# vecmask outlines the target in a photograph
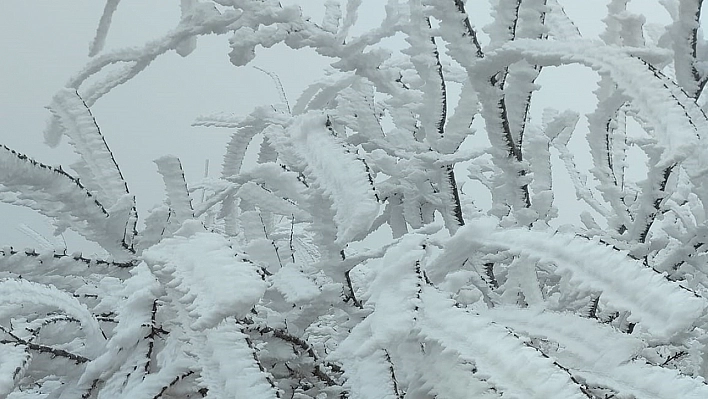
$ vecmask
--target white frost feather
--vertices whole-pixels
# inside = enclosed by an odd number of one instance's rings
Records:
[[[260,399],[277,398],[277,392],[268,381],[269,374],[261,370],[254,356],[254,349],[248,345],[248,336],[239,331],[238,325],[231,320],[230,323],[223,322],[215,327],[206,331],[206,336],[203,343],[199,349],[199,361],[202,367],[201,374],[201,379],[209,387],[209,396],[216,398],[256,398]]]
[[[29,356],[25,349],[23,346],[6,343],[7,344],[0,344],[0,396],[4,397],[15,388],[15,378],[21,378],[27,362],[29,361]]]
[[[498,248],[516,254],[523,254],[539,261],[555,264],[557,273],[565,277],[580,289],[602,292],[602,298],[617,307],[631,311],[630,322],[639,322],[639,326],[660,339],[667,339],[691,327],[696,320],[704,314],[706,302],[644,266],[639,262],[603,244],[569,236],[519,229],[496,230],[487,223],[473,223],[464,227],[447,245],[448,250],[436,261],[441,264],[455,258],[467,249],[478,247]],[[660,302],[654,298],[663,298]]]
[[[430,287],[423,287],[421,298],[424,304],[419,324],[422,336],[440,343],[450,351],[456,351],[462,359],[473,362],[477,365],[478,371],[476,377],[487,381],[512,397],[545,399],[558,398],[556,399],[587,398],[576,383],[572,381],[569,374],[554,364],[551,359],[543,357],[535,350],[526,346],[502,327],[493,323],[491,319],[474,315],[454,306],[454,302],[450,300],[443,294]]]
[[[80,176],[89,190],[93,192],[106,207],[110,207],[116,204],[121,196],[128,193],[127,186],[90,110],[76,92],[71,89],[62,89],[55,95],[49,108],[58,120],[60,127],[64,134],[68,136],[77,153],[81,156],[83,162]]]
[[[293,160],[300,163],[305,169],[305,173],[333,203],[334,221],[337,227],[336,243],[341,245],[359,237],[368,231],[379,212],[379,207],[373,187],[370,183],[366,165],[354,154],[348,150],[345,143],[332,136],[326,125],[326,117],[320,113],[310,112],[295,119],[287,129],[287,135],[283,135],[280,129],[267,129],[267,134],[279,135],[271,140],[281,152],[289,152]]]
[[[188,221],[183,228],[177,231],[174,237],[167,239],[145,251],[144,258],[160,279],[183,305],[192,319],[191,328],[196,330],[215,326],[224,318],[231,315],[243,317],[261,297],[265,290],[266,284],[257,273],[255,265],[239,258],[229,242],[221,235],[199,231],[203,229],[198,221]]]
[[[105,345],[102,331],[98,322],[85,305],[67,293],[59,290],[53,286],[44,285],[24,280],[6,279],[0,281],[0,296],[5,304],[33,304],[45,306],[49,308],[57,308],[66,314],[78,320],[86,337],[86,346],[85,355],[90,357],[99,354]]]
[[[194,212],[192,208],[191,201],[189,197],[188,190],[180,160],[174,156],[163,156],[154,161],[158,168],[159,173],[162,175],[164,183],[166,187],[167,196],[167,200],[170,206],[174,211],[179,223],[183,222],[194,217]]]

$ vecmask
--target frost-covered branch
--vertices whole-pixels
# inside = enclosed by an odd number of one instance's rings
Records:
[[[9,336],[12,339],[0,340],[0,344],[6,344],[21,345],[26,347],[31,350],[41,353],[49,354],[52,356],[67,358],[73,361],[77,364],[85,363],[91,360],[83,356],[72,353],[65,350],[35,343],[22,339],[3,326],[0,326],[0,330]]]
[[[370,11],[366,2],[326,0],[322,23],[313,22],[296,6],[283,6],[276,0],[179,0],[180,19],[168,34],[132,49],[102,50],[119,1],[108,0],[89,50],[92,58],[53,99],[46,142],[56,145],[63,134],[80,158],[69,173],[0,146],[0,200],[34,209],[52,218],[58,230],[72,228],[110,253],[106,260],[73,252],[2,249],[0,258],[0,396],[142,398],[202,397],[293,398],[580,398],[638,397],[703,399],[708,396],[705,355],[708,219],[707,119],[699,101],[706,79],[700,23],[702,0],[662,1],[674,23],[667,26],[650,25],[623,0],[610,0],[601,41],[585,38],[557,0],[490,0],[491,20],[481,36],[477,4],[460,0],[388,1],[378,22],[367,28],[358,17]],[[258,106],[244,117],[225,112],[198,118],[194,125],[232,129],[220,177],[187,184],[179,159],[167,155],[155,161],[166,186],[166,198],[139,224],[133,197],[108,145],[112,133],[102,132],[90,109],[95,102],[172,50],[184,57],[194,53],[199,35],[228,35],[229,59],[236,68],[259,60],[260,47],[308,48],[332,61],[329,70],[290,105]],[[588,115],[588,134],[578,109],[540,111],[538,82],[567,65],[580,65],[599,75],[596,110]],[[568,176],[581,206],[563,204],[564,176]]]
[[[131,198],[124,196],[110,208],[106,208],[81,182],[61,169],[40,163],[3,145],[0,145],[0,173],[3,177],[0,183],[0,200],[7,203],[25,206],[34,209],[47,216],[56,220],[57,228],[61,230],[70,227],[89,240],[97,242],[120,262],[129,260],[132,256],[132,250],[126,241],[125,230],[133,204]]]

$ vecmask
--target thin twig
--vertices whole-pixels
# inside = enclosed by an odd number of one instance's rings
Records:
[[[340,385],[333,378],[326,374],[323,367],[326,366],[336,372],[341,372],[341,368],[338,366],[333,364],[329,364],[324,365],[312,346],[306,341],[298,337],[292,335],[281,329],[277,329],[267,326],[250,328],[255,331],[256,331],[262,335],[267,334],[272,334],[273,336],[289,343],[294,347],[298,347],[304,351],[313,361],[316,364],[312,374],[329,386],[333,386]],[[242,321],[243,324],[252,324],[252,321]]]
[[[345,302],[346,302],[351,299],[356,307],[360,309],[363,309],[363,305],[361,303],[356,297],[353,287],[352,281],[350,277],[350,273],[352,269],[350,269],[344,272],[347,285],[348,289],[347,297],[345,298]]]
[[[30,349],[43,353],[47,353],[55,356],[67,358],[74,361],[78,364],[89,362],[91,360],[83,356],[72,353],[62,349],[54,348],[49,346],[36,344],[23,339],[14,334],[8,329],[0,325],[0,330],[12,338],[12,340],[0,340],[0,344],[8,344],[23,345]]]

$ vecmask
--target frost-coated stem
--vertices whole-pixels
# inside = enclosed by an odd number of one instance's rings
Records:
[[[699,37],[700,19],[703,0],[684,0],[679,2],[678,11],[678,16],[673,25],[671,31],[673,38],[674,59],[676,72],[676,78],[677,82],[686,92],[692,98],[697,99],[705,86],[707,77],[698,68],[697,49],[699,40],[704,40]]]
[[[463,23],[464,27],[464,33],[463,35],[470,38],[476,50],[476,54],[477,58],[483,58],[484,54],[475,30],[470,23],[469,18],[466,12],[465,7],[463,0],[454,0],[455,5],[460,13],[464,15]]]
[[[614,84],[607,75],[601,75],[599,86],[595,93],[598,99],[598,104],[594,112],[588,115],[589,128],[588,141],[593,161],[591,172],[599,183],[597,188],[601,193],[603,198],[611,207],[613,211],[608,221],[612,228],[622,233],[631,223],[630,211],[624,199],[630,194],[625,186],[624,171],[626,167],[626,153],[628,148],[626,134],[626,118],[624,108],[629,99],[623,93],[614,91]]]
[[[437,132],[441,139],[445,136],[445,123],[447,120],[447,108],[448,104],[446,83],[442,65],[440,61],[440,55],[436,43],[435,38],[431,36],[431,40],[433,47],[433,54],[436,63],[435,67],[439,78],[442,101],[439,113],[440,115],[437,124]],[[464,226],[464,220],[454,170],[454,165],[445,165],[444,184],[443,189],[445,193],[452,197],[452,210],[450,210],[454,217],[457,226]],[[430,26],[430,21],[428,17],[426,19],[429,28]],[[456,228],[451,225],[449,227],[453,232]]]
[[[0,330],[12,338],[11,340],[0,340],[0,344],[5,344],[24,345],[29,349],[41,353],[50,354],[51,356],[67,358],[78,364],[89,362],[91,359],[85,357],[62,349],[34,343],[23,339],[14,334],[8,329],[0,325]]]
[[[117,8],[121,0],[107,0],[98,26],[96,32],[94,39],[90,45],[89,50],[89,56],[92,57],[99,53],[103,48],[110,26],[113,15]]]
[[[672,165],[661,170],[651,168],[649,173],[656,176],[649,176],[647,179],[647,187],[643,190],[639,200],[641,207],[636,217],[637,229],[638,234],[637,239],[640,244],[646,242],[649,231],[657,216],[661,211],[663,200],[667,196],[666,189],[667,184],[673,170],[676,165]]]

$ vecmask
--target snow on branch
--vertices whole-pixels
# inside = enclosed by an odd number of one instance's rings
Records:
[[[198,0],[180,0],[181,20],[184,20],[195,17],[191,13],[198,12],[200,6]],[[180,56],[185,57],[192,53],[196,49],[197,43],[197,36],[190,36],[184,40],[176,46],[175,50]]]
[[[630,311],[629,321],[634,322],[658,339],[669,340],[676,335],[691,328],[703,315],[707,306],[706,301],[644,266],[639,262],[612,248],[599,243],[559,233],[553,234],[523,229],[513,229],[497,230],[484,223],[477,223],[460,231],[448,244],[448,250],[435,262],[440,266],[465,256],[462,248],[496,248],[514,254],[529,256],[541,264],[550,262],[555,268],[555,272],[576,290],[602,292],[601,297],[613,306]],[[645,298],[662,298],[661,302],[649,301]]]
[[[112,18],[121,0],[106,0],[105,7],[97,28],[95,36],[89,47],[89,56],[92,57],[96,55],[102,50],[109,31]]]
[[[10,248],[0,249],[0,273],[15,278],[21,278],[40,283],[50,284],[59,289],[81,296],[87,295],[91,297],[98,297],[99,291],[93,288],[92,284],[98,277],[110,279],[121,279],[129,275],[129,271],[137,264],[132,262],[120,263],[85,257],[79,252],[68,254],[51,251],[36,252],[30,249],[22,251],[17,251]]]
[[[31,357],[27,348],[15,343],[8,342],[6,343],[0,343],[0,353],[4,354],[0,360],[0,395],[7,395],[14,390],[16,382],[22,378],[29,362]]]
[[[493,76],[501,69],[522,59],[534,64],[554,66],[576,63],[585,65],[612,79],[620,91],[630,97],[632,104],[643,118],[655,129],[654,134],[663,150],[662,158],[658,165],[665,167],[682,160],[691,175],[703,173],[708,166],[698,162],[704,156],[694,156],[698,152],[705,152],[705,145],[697,145],[702,133],[708,129],[708,120],[696,103],[660,72],[633,52],[634,48],[624,48],[601,45],[587,41],[551,41],[520,39],[506,44],[497,49],[478,63],[475,73],[480,80]]]
[[[163,156],[154,161],[158,168],[158,172],[162,175],[165,184],[167,196],[167,202],[171,208],[175,213],[176,218],[175,222],[179,224],[194,217],[194,211],[192,207],[190,198],[181,163],[178,157],[170,156]]]
[[[429,3],[434,6],[431,14],[442,22],[439,30],[443,39],[447,41],[451,47],[452,51],[456,56],[465,57],[465,61],[472,61],[476,58],[484,58],[484,53],[476,30],[471,23],[466,8],[465,3],[461,0],[430,0]],[[459,62],[463,63],[462,59],[458,58]]]
[[[558,39],[581,39],[581,34],[578,28],[573,21],[569,18],[564,9],[557,0],[547,0],[547,6],[548,10],[545,15],[545,24],[547,27],[550,35]]]
[[[698,399],[708,397],[704,351],[706,322],[706,217],[708,206],[708,121],[697,100],[705,83],[700,26],[701,0],[662,1],[675,23],[658,29],[627,9],[627,0],[611,0],[604,42],[584,40],[558,0],[491,0],[492,21],[479,38],[472,2],[460,0],[388,1],[381,22],[359,34],[368,5],[361,0],[325,1],[323,24],[313,23],[299,7],[274,0],[179,0],[180,20],[172,31],[137,48],[102,51],[119,0],[108,0],[89,50],[92,58],[53,99],[45,141],[56,145],[64,134],[82,159],[73,165],[77,177],[0,146],[0,200],[34,209],[54,219],[58,231],[70,227],[110,252],[106,261],[75,253],[0,250],[0,396],[90,398],[246,397],[256,399],[291,398],[600,398],[618,397]],[[155,161],[166,185],[167,201],[153,209],[139,232],[134,201],[89,107],[112,89],[136,76],[163,53],[193,54],[199,35],[229,33],[230,59],[235,66],[252,62],[259,47],[309,48],[333,61],[325,77],[307,88],[290,111],[278,106],[260,106],[242,119],[225,114],[202,117],[193,124],[233,129],[220,178],[188,187],[179,160],[168,155]],[[597,110],[589,116],[590,166],[572,141],[583,128],[578,111],[544,111],[541,123],[535,123],[537,80],[546,66],[584,65],[600,75]],[[554,227],[565,222],[556,170],[556,153],[566,167],[577,194],[595,213],[578,211],[582,225]],[[492,193],[489,209],[478,210],[476,188],[454,173],[464,167]],[[635,150],[649,158],[647,177],[637,185],[628,166]],[[637,120],[646,138],[632,141],[627,116]],[[485,130],[491,147],[472,136],[474,129]],[[202,191],[202,203],[193,208],[189,194]]]
[[[165,333],[157,323],[158,303],[157,297],[162,292],[158,282],[145,264],[141,264],[131,270],[131,276],[125,279],[113,295],[102,300],[98,307],[110,307],[117,323],[113,328],[104,350],[88,364],[80,380],[89,382],[99,380],[103,380],[102,393],[117,398],[126,398],[136,397],[126,393],[143,391],[152,392],[152,397],[161,389],[162,385],[155,387],[155,380],[164,380],[163,375],[177,369],[176,374],[185,372],[188,365],[183,357],[179,357],[179,352],[170,350],[169,343],[165,343],[167,351],[163,355],[154,356],[158,332]],[[148,375],[153,371],[153,361],[161,368],[155,377]],[[126,298],[117,303],[113,303],[119,298]],[[164,363],[169,361],[169,367]]]
[[[264,187],[252,182],[248,182],[241,186],[236,193],[241,199],[257,205],[259,209],[283,216],[293,217],[300,222],[307,221],[311,221],[311,217],[308,213],[304,211],[296,204],[288,199],[277,196],[271,191]]]
[[[131,251],[125,239],[125,233],[128,220],[133,204],[131,198],[124,196],[112,207],[107,209],[100,201],[75,178],[71,176],[60,168],[55,168],[35,161],[0,144],[0,200],[7,203],[26,206],[54,219],[58,229],[72,228],[87,239],[96,242],[109,252],[118,262],[127,261],[131,256]]]
[[[50,130],[44,134],[57,138],[63,135],[67,135],[77,154],[81,155],[80,171],[79,176],[87,188],[92,191],[105,206],[112,207],[123,195],[128,194],[128,187],[97,123],[87,105],[75,90],[67,89],[62,89],[55,95],[49,108],[58,121],[55,132]]]
[[[423,303],[421,320],[419,324],[421,336],[434,342],[438,342],[447,351],[454,351],[463,360],[473,363],[478,371],[471,377],[481,379],[505,394],[529,398],[547,399],[554,398],[563,399],[568,398],[587,399],[585,388],[568,370],[533,348],[524,345],[523,341],[512,335],[504,328],[491,320],[456,307],[453,301],[432,287],[424,287],[421,296]],[[448,320],[456,320],[449,324]]]
[[[482,317],[487,317],[521,335],[550,340],[559,344],[565,350],[553,353],[554,357],[565,366],[575,369],[584,368],[591,364],[591,373],[602,373],[629,361],[636,356],[646,347],[646,343],[638,337],[622,333],[611,326],[599,324],[596,320],[579,317],[571,313],[563,312],[543,311],[539,308],[532,308],[522,309],[517,307],[503,306],[482,312]]]
[[[699,42],[705,40],[700,33],[700,22],[703,0],[683,0],[678,3],[678,13],[673,15],[674,23],[670,27],[668,32],[671,38],[671,43],[674,53],[674,64],[676,72],[676,81],[686,92],[688,96],[695,98],[699,97],[708,79],[705,68],[700,68],[702,63],[697,59]]]
[[[227,146],[222,172],[222,178],[230,178],[238,175],[241,171],[247,149],[257,134],[262,133],[270,125],[279,125],[286,124],[289,118],[287,115],[282,115],[275,112],[269,107],[258,107],[247,117],[240,120],[234,120],[234,118],[215,118],[203,119],[198,122],[201,125],[237,128]]]
[[[4,307],[9,305],[20,306],[24,304],[38,305],[47,308],[56,308],[79,321],[82,330],[86,337],[86,346],[83,352],[86,356],[93,357],[100,353],[105,344],[104,335],[98,322],[88,309],[75,298],[51,286],[47,286],[19,279],[5,279],[0,281],[0,295],[3,299]]]
[[[125,64],[118,74],[108,73],[91,86],[81,90],[87,105],[91,106],[104,95],[117,86],[128,81],[141,72],[153,61],[159,56],[172,49],[176,49],[186,40],[195,36],[213,33],[222,33],[226,27],[237,22],[244,14],[240,11],[231,11],[221,14],[211,3],[201,3],[190,11],[189,18],[183,19],[175,28],[160,39],[148,42],[141,48],[121,49],[99,55],[91,59],[77,75],[70,79],[66,86],[71,88],[78,89],[92,76],[101,72],[108,66]]]
[[[256,265],[236,254],[226,239],[218,234],[205,232],[200,221],[187,221],[174,237],[166,239],[144,252],[143,257],[161,281],[169,286],[169,292],[184,305],[182,316],[184,324],[195,330],[212,327],[229,315],[244,316],[260,298],[267,286],[259,273],[260,269]],[[237,296],[232,294],[238,292]]]
[[[315,184],[332,202],[335,223],[337,227],[336,242],[340,245],[354,239],[362,238],[368,231],[379,211],[379,203],[365,163],[344,143],[332,135],[327,117],[318,112],[310,112],[297,118],[285,129],[271,129],[266,134],[278,152],[288,157],[292,164],[301,168],[308,180]]]
[[[83,356],[72,353],[66,350],[38,344],[20,338],[8,331],[4,331],[4,328],[0,327],[0,330],[11,336],[11,340],[0,340],[0,344],[4,345],[14,345],[19,348],[23,348],[27,351],[35,351],[39,353],[43,353],[55,357],[65,358],[71,360],[77,364],[87,363],[91,360]]]
[[[372,397],[385,398],[395,398],[396,382],[392,380],[391,365],[381,361],[386,358],[386,348],[393,348],[415,328],[417,315],[421,304],[420,295],[424,278],[419,264],[426,254],[423,248],[425,236],[411,234],[404,238],[394,246],[390,247],[383,257],[374,261],[377,266],[376,276],[369,287],[367,306],[373,309],[372,313],[356,326],[331,357],[344,365],[345,375],[352,390],[353,397],[364,398]],[[392,355],[398,355],[396,350]]]
[[[273,383],[272,378],[263,368],[257,356],[256,349],[248,336],[240,331],[240,326],[230,318],[216,326],[206,331],[204,342],[199,349],[199,362],[202,368],[201,373],[201,381],[209,388],[209,392],[218,398],[227,397],[243,397],[269,399],[281,398],[277,386]]]

